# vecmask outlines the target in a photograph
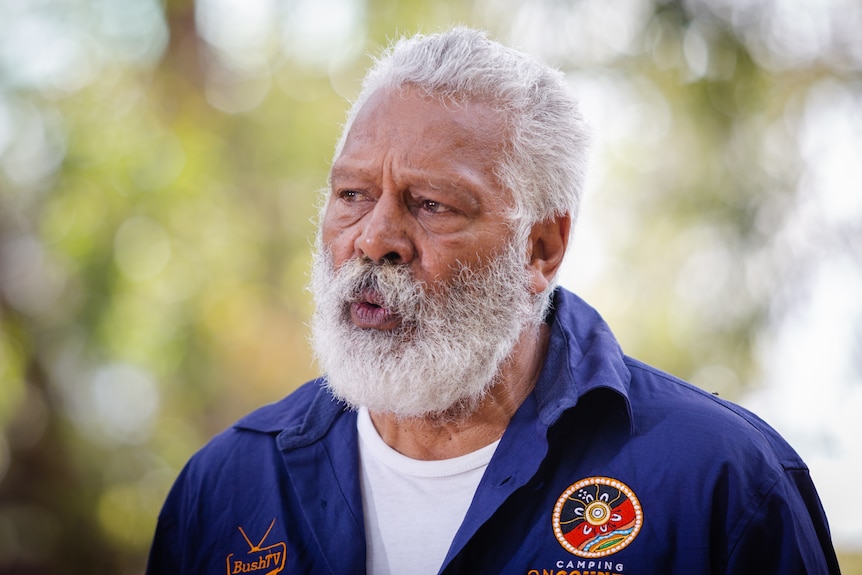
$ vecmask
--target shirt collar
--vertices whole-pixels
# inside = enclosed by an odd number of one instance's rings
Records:
[[[551,426],[567,410],[575,406],[580,398],[601,389],[610,390],[624,402],[631,432],[635,432],[633,412],[628,393],[631,376],[621,349],[610,329],[598,312],[576,295],[562,288],[557,287],[549,320],[551,335],[545,360],[534,392],[537,399],[539,417],[544,425]]]

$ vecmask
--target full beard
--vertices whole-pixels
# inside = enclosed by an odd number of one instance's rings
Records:
[[[364,258],[353,258],[335,270],[331,256],[318,242],[310,285],[317,306],[311,322],[313,348],[331,394],[352,408],[364,407],[373,412],[391,414],[399,418],[419,417],[450,420],[458,420],[474,412],[496,382],[499,374],[525,329],[541,322],[541,312],[530,289],[524,253],[511,245],[499,256],[471,267],[464,263],[458,263],[450,281],[427,284],[415,280],[408,266],[388,263],[376,264]],[[399,326],[390,330],[359,328],[351,320],[349,306],[370,290],[376,292],[377,302],[400,318]]]

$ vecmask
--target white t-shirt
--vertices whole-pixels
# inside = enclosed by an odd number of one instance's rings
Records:
[[[430,461],[412,459],[389,447],[379,435],[366,409],[360,409],[357,420],[361,474],[361,485],[367,544],[367,571],[368,575],[437,574],[453,539],[465,516],[483,474],[499,442],[495,442],[474,452],[451,459]]]

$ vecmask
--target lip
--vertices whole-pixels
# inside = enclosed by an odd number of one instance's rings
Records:
[[[359,300],[350,303],[350,314],[352,322],[359,328],[368,329],[390,330],[399,326],[401,322],[400,317],[389,309],[380,305],[382,301],[378,293],[372,290],[368,290],[360,294]]]

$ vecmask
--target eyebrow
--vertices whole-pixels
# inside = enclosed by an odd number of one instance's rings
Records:
[[[440,191],[455,191],[464,190],[475,191],[482,185],[463,173],[453,172],[441,172],[437,171],[430,173],[419,170],[408,170],[406,173],[408,177],[408,181],[427,186],[432,189]],[[378,179],[377,169],[372,166],[366,166],[359,163],[348,163],[339,160],[330,168],[329,178],[330,182],[335,179],[365,178],[374,181]]]
[[[341,163],[336,162],[330,170],[329,179],[337,178],[352,177],[358,174],[366,177],[370,177],[371,171],[370,169],[364,168],[357,166],[345,166]]]

